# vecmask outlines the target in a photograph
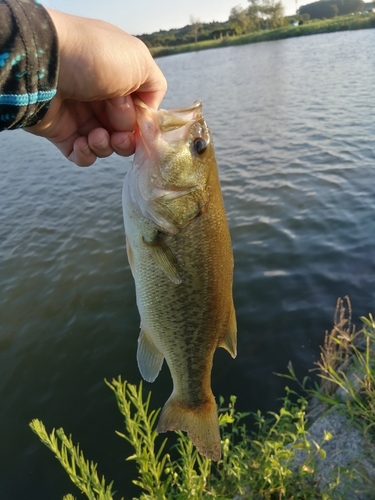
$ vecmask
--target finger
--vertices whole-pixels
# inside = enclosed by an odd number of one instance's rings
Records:
[[[150,107],[157,110],[165,94],[165,92],[164,91],[158,92],[144,92],[140,90],[137,90],[136,93],[142,101]]]
[[[78,166],[85,167],[92,165],[96,161],[97,157],[91,150],[88,144],[86,137],[80,137],[75,140],[73,146],[73,150],[67,158]]]
[[[146,81],[140,85],[136,92],[139,96],[143,102],[145,102],[148,106],[153,108],[157,110],[167,90],[167,82],[162,72],[155,62],[156,61],[151,61],[154,63],[150,65],[149,64],[150,72]]]
[[[118,155],[123,156],[129,156],[135,153],[135,138],[133,132],[114,132],[111,136],[111,145],[113,149]]]
[[[110,99],[106,101],[106,106],[107,114],[111,127],[116,131],[126,131],[131,132],[135,130],[136,126],[136,117],[135,110],[132,98],[128,95],[122,97]]]
[[[108,131],[102,128],[96,128],[89,133],[87,138],[88,144],[91,150],[97,157],[102,158],[110,156],[114,151],[111,145],[110,137]]]

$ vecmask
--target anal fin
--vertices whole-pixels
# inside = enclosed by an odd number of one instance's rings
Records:
[[[141,374],[144,379],[149,382],[153,382],[157,377],[161,369],[163,363],[164,357],[149,338],[142,328],[141,330],[138,341],[137,358],[138,366]]]
[[[235,311],[233,303],[232,305],[231,311],[229,319],[227,332],[219,344],[219,346],[227,350],[234,359],[237,355],[237,325]]]

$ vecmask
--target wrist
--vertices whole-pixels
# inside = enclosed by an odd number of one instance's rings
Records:
[[[46,7],[47,8],[45,8],[49,15],[55,27],[56,32],[58,37],[60,47],[63,43],[64,33],[64,24],[61,18],[65,15],[60,12]]]

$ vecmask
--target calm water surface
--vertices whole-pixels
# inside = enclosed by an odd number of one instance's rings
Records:
[[[205,116],[214,136],[235,256],[234,295],[239,324],[238,357],[233,361],[223,349],[216,353],[212,384],[216,395],[237,394],[239,410],[274,409],[286,383],[272,372],[285,372],[289,359],[302,378],[317,359],[325,331],[331,327],[337,297],[350,295],[355,319],[374,310],[375,252],[374,210],[375,190],[375,98],[375,29],[309,37],[180,55],[156,60],[169,79],[169,92],[163,104],[166,108],[188,104],[199,98],[203,100]],[[0,499],[5,500],[53,500],[75,491],[54,459],[27,427],[33,417],[42,419],[48,428],[63,426],[84,449],[87,457],[100,463],[99,471],[114,481],[120,495],[138,494],[129,487],[134,470],[123,461],[130,451],[113,431],[124,428],[112,394],[102,381],[119,375],[136,384],[140,379],[135,357],[139,322],[132,279],[126,258],[120,191],[130,160],[112,157],[89,169],[80,169],[69,163],[47,142],[18,131],[0,134]],[[152,386],[154,406],[161,406],[171,392],[171,380],[166,367]]]

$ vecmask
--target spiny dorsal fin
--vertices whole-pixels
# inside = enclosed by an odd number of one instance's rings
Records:
[[[178,271],[179,265],[176,258],[173,253],[165,242],[161,235],[157,233],[154,239],[150,242],[143,239],[144,242],[148,248],[153,258],[157,264],[170,280],[176,284],[181,284],[182,280],[180,276]]]
[[[141,374],[144,379],[149,382],[153,382],[157,377],[161,369],[163,363],[164,357],[160,352],[155,346],[146,333],[141,329],[140,335],[138,340],[137,359],[139,369]]]
[[[227,350],[231,355],[234,359],[237,355],[237,326],[234,306],[232,303],[232,307],[228,324],[228,329],[224,337],[219,344],[219,346]]]

